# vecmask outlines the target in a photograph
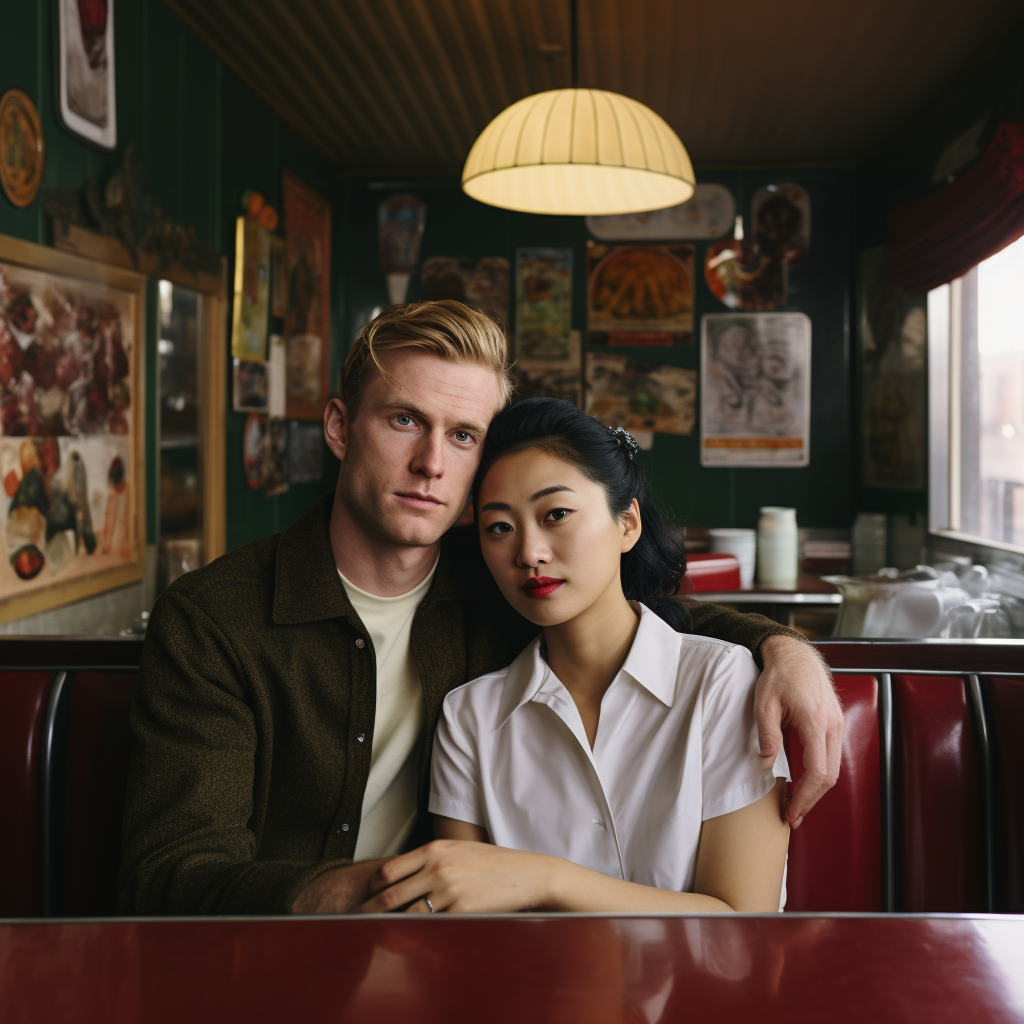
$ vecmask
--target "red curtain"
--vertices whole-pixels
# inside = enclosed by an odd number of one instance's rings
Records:
[[[886,256],[895,282],[906,294],[920,294],[963,275],[974,266],[1024,235],[1024,124],[1000,124],[983,158],[960,178],[934,194],[896,207],[889,219],[890,239],[886,247]]]

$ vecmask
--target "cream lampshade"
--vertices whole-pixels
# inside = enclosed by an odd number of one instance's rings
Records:
[[[514,103],[492,120],[475,141],[463,169],[462,186],[467,195],[490,205],[524,212],[569,215],[601,215],[639,212],[671,207],[691,198],[696,178],[684,145],[666,122],[644,104],[617,93],[587,88],[566,88],[534,94]]]

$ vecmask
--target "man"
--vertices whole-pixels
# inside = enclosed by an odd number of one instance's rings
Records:
[[[455,301],[439,301],[390,308],[365,327],[345,362],[342,398],[332,400],[325,413],[325,438],[341,465],[337,488],[280,535],[253,542],[174,582],[154,608],[143,653],[140,683],[131,718],[134,742],[126,808],[120,901],[124,912],[189,914],[349,912],[381,886],[378,870],[386,858],[430,839],[426,807],[432,738],[443,698],[456,685],[508,664],[537,632],[505,603],[483,565],[472,529],[450,529],[464,509],[489,422],[510,395],[504,337],[492,320]],[[810,646],[770,620],[694,604],[694,631],[748,645],[765,664],[756,698],[762,755],[775,757],[784,724],[796,725],[804,745],[807,772],[788,810],[794,827],[838,775],[842,717],[826,671]],[[458,850],[445,849],[457,871]]]

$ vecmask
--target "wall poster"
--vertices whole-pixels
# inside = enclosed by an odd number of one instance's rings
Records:
[[[927,295],[906,297],[892,281],[883,259],[881,245],[861,254],[860,337],[862,482],[865,487],[899,489],[923,489],[927,451]]]
[[[749,314],[713,314],[702,317],[701,363],[702,369],[701,404],[701,464],[705,466],[754,466],[801,467],[809,464],[811,323],[804,313],[753,313]]]
[[[691,434],[694,426],[697,377],[697,371],[674,366],[656,365],[634,361],[620,355],[590,352],[587,357],[586,379],[587,391],[587,411],[604,423],[613,427],[622,427],[630,432],[657,432],[684,435]]]
[[[4,237],[0,241],[0,544],[0,622],[20,618],[143,578],[144,485],[139,348],[145,283],[143,276]]]
[[[570,357],[572,278],[572,250],[567,248],[519,248],[516,255],[516,359],[566,362]],[[578,356],[574,365],[579,366]]]
[[[503,257],[488,257],[480,258],[435,256],[424,261],[422,269],[422,299],[427,300],[454,299],[490,316],[502,325],[507,334],[509,317],[510,265]]]
[[[266,360],[269,306],[270,262],[270,234],[254,220],[241,215],[236,221],[235,277],[231,348],[232,356],[238,360],[261,361]]]
[[[285,323],[287,417],[291,419],[318,420],[322,418],[329,391],[331,214],[328,201],[286,170],[283,181],[283,206],[285,223],[288,296]]]
[[[588,242],[588,333],[591,344],[626,345],[672,345],[692,342],[694,249],[692,245],[610,245]]]
[[[60,116],[65,126],[74,133],[103,148],[114,149],[117,143],[115,76],[114,15],[114,0],[57,0],[58,22],[58,83]]]

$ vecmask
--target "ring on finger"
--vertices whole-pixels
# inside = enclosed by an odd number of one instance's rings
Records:
[[[428,897],[424,897],[425,902],[427,906],[428,910],[431,914],[435,913],[435,909],[432,902]]]

